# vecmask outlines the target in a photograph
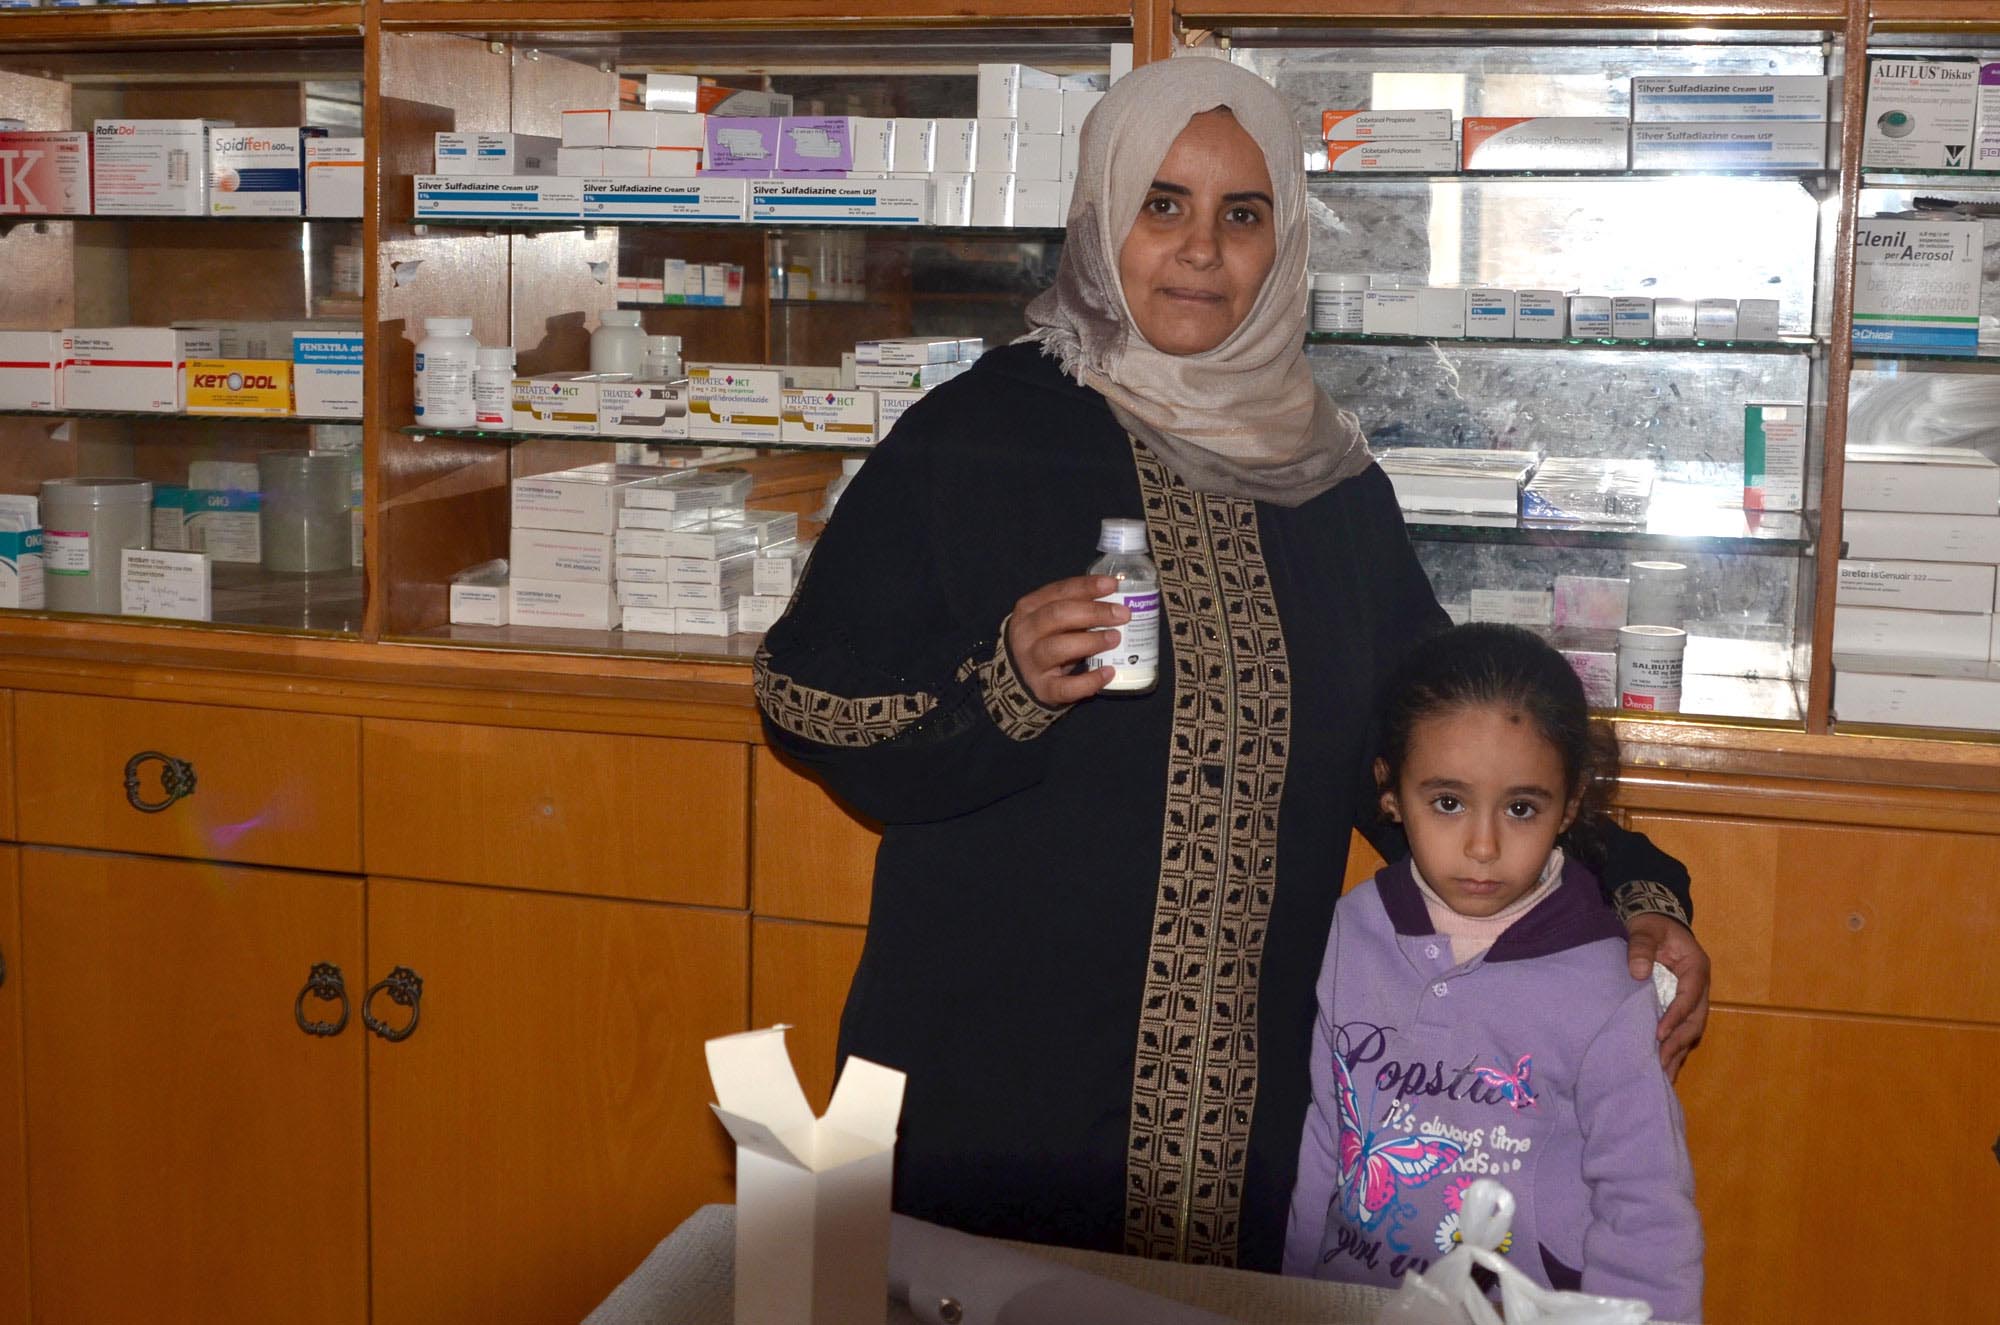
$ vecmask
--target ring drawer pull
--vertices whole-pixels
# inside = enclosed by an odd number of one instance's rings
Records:
[[[409,968],[397,965],[385,978],[369,988],[362,1002],[362,1020],[367,1029],[389,1042],[399,1042],[408,1038],[418,1027],[423,982],[421,976]],[[408,1021],[401,1029],[393,1028],[374,1016],[371,1010],[374,996],[385,991],[392,1002],[411,1009]]]
[[[193,794],[196,788],[196,773],[191,763],[156,751],[146,751],[133,755],[125,765],[124,786],[128,803],[143,813],[157,813],[168,808],[177,801]],[[143,799],[141,792],[141,773],[148,761],[158,761],[160,765],[159,780],[163,798],[157,801]]]
[[[322,962],[311,965],[307,983],[300,991],[295,1002],[295,1019],[301,1030],[310,1036],[327,1037],[338,1035],[348,1023],[351,1009],[342,973],[337,965]],[[330,1022],[308,1018],[305,1012],[305,1003],[308,997],[339,1003],[338,1020]]]

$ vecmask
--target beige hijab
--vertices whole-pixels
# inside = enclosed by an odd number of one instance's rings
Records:
[[[1056,284],[1029,305],[1029,339],[1038,340],[1072,378],[1104,395],[1118,420],[1193,488],[1296,507],[1367,467],[1371,459],[1354,415],[1336,407],[1314,381],[1304,351],[1307,245],[1302,141],[1295,120],[1276,90],[1256,75],[1214,56],[1188,55],[1142,67],[1118,81],[1083,127],[1067,237]],[[1118,255],[1161,161],[1194,114],[1225,107],[1262,150],[1275,192],[1276,260],[1247,318],[1221,344],[1200,354],[1173,356],[1150,345],[1132,320],[1118,277]]]

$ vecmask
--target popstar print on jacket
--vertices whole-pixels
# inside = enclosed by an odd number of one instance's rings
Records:
[[[1628,976],[1622,929],[1585,868],[1570,863],[1555,890],[1502,934],[1484,954],[1457,966],[1447,939],[1435,933],[1407,861],[1386,870],[1339,902],[1319,986],[1320,1011],[1310,1066],[1314,1097],[1301,1145],[1284,1260],[1285,1272],[1389,1286],[1435,1262],[1457,1245],[1461,1194],[1478,1177],[1493,1177],[1511,1189],[1518,1203],[1507,1251],[1521,1270],[1548,1286],[1647,1300],[1661,1319],[1696,1321],[1701,1303],[1701,1237],[1678,1103],[1657,1062],[1654,990]]]

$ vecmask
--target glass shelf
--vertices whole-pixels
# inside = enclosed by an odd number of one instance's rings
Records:
[[[352,416],[255,415],[145,411],[55,410],[0,409],[0,417],[41,418],[55,420],[82,419],[124,420],[154,422],[180,422],[238,424],[289,424],[293,423],[362,426],[363,419]]]
[[[363,619],[363,574],[360,568],[309,575],[266,572],[257,566],[221,563],[212,565],[211,621],[200,621],[107,614],[75,614],[28,610],[0,610],[0,615],[60,620],[86,620],[127,625],[208,629],[216,627],[278,631],[290,634],[344,636],[359,633]]]
[[[342,224],[359,227],[364,219],[360,217],[310,216],[300,215],[254,215],[232,216],[154,214],[96,214],[0,213],[0,226],[28,223],[70,222],[81,223],[210,223],[231,224],[254,223],[289,223]]]
[[[1404,512],[1404,519],[1412,540],[1657,552],[1737,554],[1797,557],[1810,551],[1815,531],[1800,513],[1753,512],[1723,504],[1725,490],[1686,484],[1662,483],[1655,486],[1646,525],[1587,525],[1527,520],[1518,517]]]
[[[1786,336],[1775,342],[1747,341],[1628,339],[1559,339],[1460,337],[1446,338],[1355,333],[1308,332],[1306,338],[1307,345],[1397,345],[1421,347],[1484,346],[1564,350],[1639,350],[1643,351],[1778,354],[1808,354],[1819,348],[1818,338],[1807,336]]]
[[[727,637],[583,630],[509,625],[504,627],[444,626],[415,635],[388,637],[390,642],[412,644],[442,644],[547,653],[635,656],[671,661],[747,662],[754,658],[764,639],[761,633],[740,633]]]
[[[1866,347],[1857,345],[1853,349],[1853,358],[1858,359],[1871,359],[1948,362],[1961,364],[2000,365],[2000,344],[1987,343],[1974,349],[1958,350],[1931,348]]]
[[[1862,188],[1890,188],[1902,186],[1931,186],[1957,184],[1980,190],[2000,189],[2000,170],[1871,170],[1862,173]]]
[[[1402,171],[1348,171],[1308,170],[1308,185],[1339,183],[1364,183],[1372,181],[1465,183],[1469,182],[1623,180],[1735,178],[1757,180],[1793,180],[1801,182],[1831,183],[1839,178],[1839,169],[1768,169],[1678,168],[1633,170]]]
[[[756,232],[777,235],[799,232],[835,231],[876,233],[905,238],[984,240],[1009,240],[1021,243],[1061,242],[1066,236],[1066,228],[893,225],[858,222],[820,222],[686,221],[605,217],[569,218],[517,217],[439,217],[411,216],[408,223],[418,228],[482,231],[550,232],[599,229],[653,229],[680,231]]]

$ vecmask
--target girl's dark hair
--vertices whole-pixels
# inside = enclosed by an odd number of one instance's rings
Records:
[[[1583,685],[1565,658],[1539,636],[1516,626],[1475,622],[1451,628],[1416,645],[1390,680],[1381,704],[1380,757],[1387,763],[1390,788],[1398,783],[1417,721],[1458,709],[1495,706],[1524,712],[1561,757],[1568,793],[1581,796],[1577,818],[1560,840],[1566,851],[1601,869],[1604,849],[1601,831],[1619,763],[1617,740],[1607,724],[1592,721]]]

